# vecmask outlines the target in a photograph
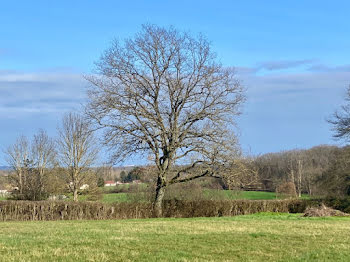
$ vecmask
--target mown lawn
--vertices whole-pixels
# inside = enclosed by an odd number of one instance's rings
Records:
[[[350,261],[350,218],[302,218],[298,215],[284,214],[257,214],[248,216],[213,218],[161,219],[105,221],[61,221],[39,222],[0,222],[0,261],[7,261]]]

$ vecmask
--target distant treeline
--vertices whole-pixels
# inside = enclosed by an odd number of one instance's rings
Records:
[[[320,145],[310,149],[298,150],[292,150],[275,153],[270,153],[255,157],[249,158],[245,157],[235,160],[231,166],[226,167],[213,178],[201,178],[198,184],[204,187],[214,189],[255,190],[271,191],[276,192],[292,184],[294,188],[295,196],[307,194],[313,197],[324,197],[328,196],[341,197],[345,197],[350,195],[350,147],[341,147],[324,145]],[[125,182],[131,182],[134,180],[139,180],[151,186],[155,184],[156,178],[154,167],[150,166],[146,167],[136,167],[117,170],[111,167],[105,166],[98,168],[89,168],[85,170],[85,175],[78,185],[89,184],[92,193],[96,187],[105,185],[103,181],[114,179],[113,180]],[[45,175],[40,181],[40,185],[44,192],[39,199],[45,199],[51,194],[64,194],[70,191],[67,187],[69,180],[65,180],[66,169],[59,167],[55,167],[50,169],[45,169]],[[13,171],[9,176],[0,176],[0,189],[5,188],[6,184],[10,183],[14,186],[18,186],[17,173]],[[27,179],[28,190],[23,192],[32,192],[35,187],[32,185],[37,185],[37,180],[32,181]],[[23,178],[30,177],[33,172],[33,168],[22,169],[22,174]],[[188,191],[194,190],[194,182],[188,185]],[[28,199],[35,200],[30,195],[21,199]]]
[[[350,195],[350,147],[340,147],[324,145],[320,145],[307,150],[292,150],[275,153],[265,154],[256,158],[252,162],[254,168],[258,174],[259,180],[265,190],[275,191],[282,183],[293,182],[298,194],[304,193],[313,196],[331,196],[342,197]]]

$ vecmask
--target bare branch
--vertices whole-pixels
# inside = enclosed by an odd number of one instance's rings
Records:
[[[91,84],[89,91],[89,103],[86,109],[86,113],[96,126],[104,129],[104,141],[114,152],[114,161],[123,160],[131,155],[140,154],[153,154],[158,173],[159,188],[163,187],[170,181],[168,175],[173,172],[173,167],[183,165],[188,167],[197,162],[201,163],[203,167],[213,166],[214,162],[222,162],[225,154],[232,156],[231,152],[235,151],[237,147],[237,140],[234,131],[236,117],[240,114],[240,108],[245,99],[243,87],[235,77],[234,70],[224,67],[216,61],[216,55],[212,51],[209,43],[203,36],[195,37],[178,31],[173,28],[164,28],[152,25],[145,25],[140,33],[122,43],[115,41],[96,64],[98,74],[85,77]],[[213,171],[209,169],[208,174]]]

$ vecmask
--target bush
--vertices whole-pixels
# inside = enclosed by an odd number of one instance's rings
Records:
[[[99,177],[97,181],[97,186],[100,187],[104,187],[105,182],[103,178],[101,177]]]
[[[348,213],[350,213],[350,197],[344,198],[339,198],[329,197],[323,200],[322,199],[322,204],[323,203],[327,206],[329,206],[341,211]],[[320,199],[319,201],[321,201]]]
[[[277,187],[276,192],[278,197],[281,198],[293,198],[297,197],[296,188],[294,183],[292,182],[286,182]]]
[[[183,200],[192,201],[196,201],[203,200],[204,198],[204,193],[203,189],[198,183],[192,182],[186,182],[188,183],[180,184],[175,184],[168,187],[167,188],[165,192],[165,196],[164,199],[167,200],[180,200],[185,201]]]
[[[223,179],[219,178],[209,177],[205,177],[207,178],[202,178],[197,181],[196,182],[204,188],[207,189],[213,189],[217,190],[228,189],[228,188]]]
[[[88,190],[88,194],[86,200],[89,201],[101,201],[103,198],[103,193],[101,189],[102,188],[96,187]]]

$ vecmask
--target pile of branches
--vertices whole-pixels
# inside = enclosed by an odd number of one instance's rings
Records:
[[[323,204],[321,206],[315,207],[310,207],[306,208],[305,212],[303,216],[306,217],[320,217],[337,216],[350,216],[350,214],[345,213],[341,211],[328,207]]]

